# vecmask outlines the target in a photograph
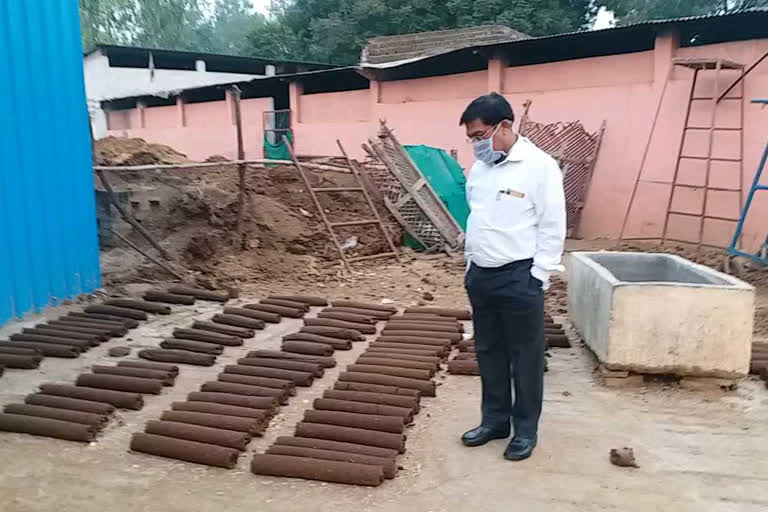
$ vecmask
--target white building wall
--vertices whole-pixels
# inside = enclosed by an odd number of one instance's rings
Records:
[[[97,51],[84,57],[84,74],[87,100],[92,123],[94,137],[98,139],[107,135],[106,113],[101,109],[100,102],[111,99],[149,94],[161,96],[165,93],[186,88],[249,80],[263,75],[213,72],[206,72],[204,61],[198,61],[197,71],[156,69],[153,74],[148,68],[110,68],[108,57]]]

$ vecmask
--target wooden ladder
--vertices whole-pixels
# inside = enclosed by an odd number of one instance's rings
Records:
[[[738,194],[740,212],[742,195],[743,127],[744,120],[743,107],[743,81],[741,95],[725,97],[720,88],[722,70],[734,70],[744,73],[744,65],[722,59],[709,59],[705,58],[691,59],[680,58],[673,60],[674,65],[689,68],[694,72],[687,108],[682,138],[679,147],[671,192],[668,199],[662,235],[662,243],[669,241],[673,242],[692,243],[698,247],[710,245],[705,241],[705,228],[708,222],[723,222],[736,224],[740,220],[736,217],[717,216],[709,213],[708,203],[712,201],[710,195],[720,193]],[[739,133],[739,156],[735,158],[725,158],[712,156],[715,142],[715,133],[730,131]],[[712,184],[711,175],[713,162],[726,162],[738,165],[738,186],[723,188]],[[698,232],[686,240],[670,238],[668,231],[671,217],[684,218],[696,218],[698,222]],[[739,118],[738,126],[727,127],[717,126],[718,105],[722,100],[742,102]],[[684,153],[686,138],[690,132],[703,131],[707,133],[707,147],[706,154],[702,156],[688,155]],[[681,164],[687,161],[702,161],[705,170],[703,180],[697,183],[692,183],[683,179],[680,172]],[[694,210],[675,210],[674,205],[675,195],[687,193],[702,193],[700,208]],[[697,84],[701,71],[715,71],[712,96],[697,96]],[[695,105],[705,101],[710,104],[706,123],[694,124],[690,116]]]
[[[321,217],[346,269],[351,272],[351,263],[384,258],[393,257],[400,263],[400,256],[394,244],[388,234],[381,218],[373,203],[369,194],[363,183],[357,163],[351,160],[338,139],[337,143],[348,164],[358,186],[350,187],[313,187],[301,163],[298,159],[289,140],[285,136],[283,139],[289,151],[291,158],[301,177]],[[363,256],[347,257],[339,241],[335,229],[346,227],[377,225],[391,251]],[[359,220],[336,222],[330,222],[318,198],[318,193],[335,193],[337,192],[349,192],[362,193],[372,214],[372,218]]]

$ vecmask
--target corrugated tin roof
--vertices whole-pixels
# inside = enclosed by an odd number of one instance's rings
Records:
[[[530,36],[506,26],[500,25],[484,25],[472,27],[400,35],[376,37],[368,40],[362,52],[361,62],[375,64],[426,57],[456,49],[470,47],[482,44],[490,44],[506,42],[530,38]]]
[[[164,56],[190,59],[195,60],[240,62],[246,65],[250,63],[267,64],[285,64],[312,68],[313,69],[327,69],[336,67],[332,64],[306,61],[281,59],[258,56],[245,56],[226,54],[199,52],[184,50],[177,50],[145,47],[101,44],[97,44],[93,50],[85,54],[86,56],[99,51],[107,55],[112,54],[130,54],[138,56],[148,55],[150,52],[155,56]]]
[[[362,62],[360,67],[374,69],[387,69],[423,61],[441,55],[445,55],[468,49],[509,49],[519,45],[524,45],[528,46],[540,42],[554,41],[560,39],[576,39],[586,37],[614,36],[624,32],[636,32],[640,29],[645,28],[653,29],[664,26],[693,24],[707,20],[728,22],[739,18],[757,15],[768,15],[768,8],[751,8],[732,12],[725,14],[714,14],[666,19],[650,20],[596,30],[581,30],[536,37],[521,38],[513,41],[475,44],[470,47],[449,49],[429,55],[404,58],[399,61],[393,61],[378,63]],[[734,26],[733,41],[740,38],[736,27]],[[575,40],[573,44],[579,44]]]

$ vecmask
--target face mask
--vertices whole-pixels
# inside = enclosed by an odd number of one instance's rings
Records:
[[[499,124],[488,138],[483,139],[473,142],[473,148],[476,159],[490,165],[492,165],[506,156],[506,152],[495,150],[493,148],[493,141],[496,134],[501,126],[501,124]]]

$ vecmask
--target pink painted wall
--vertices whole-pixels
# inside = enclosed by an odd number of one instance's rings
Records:
[[[115,130],[130,129],[130,110],[122,110],[118,111],[107,112],[108,126],[108,130]]]
[[[144,127],[142,128],[138,109],[113,112],[109,112],[109,135],[139,137],[151,142],[168,145],[185,154],[192,160],[203,160],[213,155],[220,155],[232,159],[237,157],[236,131],[230,101],[215,101],[211,102],[183,104],[183,117],[185,122],[182,127],[179,105],[144,108]],[[241,100],[241,112],[243,123],[244,148],[247,158],[258,158],[263,156],[263,112],[272,109],[272,98],[255,98]]]
[[[504,74],[504,93],[512,93],[542,91],[556,91],[566,89],[577,89],[597,87],[624,86],[640,83],[649,83],[653,81],[654,63],[654,55],[652,51],[575,60],[520,67],[507,67]]]
[[[370,120],[370,93],[368,89],[349,91],[303,95],[299,97],[300,105],[300,122],[309,124],[316,123],[354,123]]]
[[[671,37],[659,37],[654,51],[502,69],[494,60],[488,71],[390,82],[372,82],[370,90],[302,95],[300,86],[292,83],[296,147],[299,154],[338,154],[336,139],[340,139],[352,157],[365,157],[360,145],[377,132],[379,119],[385,119],[403,144],[424,144],[447,149],[457,149],[460,163],[467,168],[472,165],[472,153],[457,119],[470,100],[489,91],[502,91],[520,116],[525,100],[532,100],[531,119],[541,122],[580,120],[589,131],[597,131],[604,120],[608,123],[583,214],[580,235],[589,239],[619,237],[626,217],[626,238],[659,238],[669,202],[679,212],[701,213],[706,208],[707,215],[737,218],[742,198],[737,191],[742,180],[745,196],[768,136],[768,111],[748,103],[749,99],[768,96],[768,61],[746,79],[743,144],[744,164],[722,162],[712,164],[710,186],[727,190],[685,189],[671,186],[681,141],[686,155],[706,155],[706,132],[691,132],[683,142],[682,134],[691,83],[691,70],[676,68],[666,89],[664,85],[673,57],[722,57],[749,65],[768,50],[768,39],[679,49]],[[225,102],[187,105],[187,127],[166,127],[179,116],[168,106],[164,112],[145,112],[145,129],[113,130],[173,145],[197,160],[215,153],[234,156],[234,131]],[[750,250],[758,246],[768,230],[768,197],[757,199],[745,227],[744,246]],[[251,104],[245,117],[249,157],[261,154],[261,112],[268,107],[268,100],[258,99]],[[686,240],[699,233],[701,218],[672,215],[669,221],[669,237]],[[733,231],[734,222],[709,219],[703,227],[704,243],[726,245]],[[742,152],[738,132],[718,132],[712,150],[714,156],[739,157]],[[742,112],[739,101],[727,100],[717,109],[716,127],[737,127]],[[704,176],[700,161],[684,161],[677,173],[679,182],[702,187]],[[690,123],[705,126],[708,122],[708,103],[695,101]],[[712,95],[712,78],[703,74],[696,95]],[[125,114],[116,115],[109,125],[124,126]],[[133,128],[139,118],[134,110],[127,116]],[[724,76],[720,85],[723,89],[733,77]],[[661,107],[652,132],[659,100]],[[632,208],[626,216],[634,192]]]
[[[705,161],[684,158],[678,170],[678,183],[701,188],[672,187],[680,144],[684,156],[706,156],[709,149],[707,130],[689,130],[683,139],[687,103],[691,92],[693,71],[677,66],[664,96],[661,112],[648,149],[648,156],[643,166],[625,170],[623,174],[634,179],[639,171],[641,180],[629,216],[625,236],[630,237],[659,237],[663,230],[667,203],[674,212],[737,219],[768,137],[768,113],[758,106],[749,103],[750,99],[765,97],[768,86],[768,66],[761,66],[751,73],[744,83],[744,115],[743,146],[737,131],[716,131],[711,151],[714,158],[743,158],[743,165],[736,162],[712,162],[709,187],[727,190],[705,190]],[[725,246],[729,244],[736,225],[735,220],[707,219],[672,213],[668,221],[668,238],[694,242],[701,231],[704,244]],[[726,58],[748,66],[768,50],[768,40],[751,41],[678,49],[674,56],[681,58]],[[701,72],[697,84],[693,100],[689,126],[709,127],[712,112],[711,99],[714,89],[714,72]],[[764,239],[768,224],[768,202],[765,197],[754,202],[746,223],[742,243],[749,250],[756,249]],[[736,128],[740,125],[742,88],[738,87],[716,109],[715,124],[716,128]],[[591,219],[586,224],[590,233],[595,229],[594,218],[612,214],[617,208],[609,208],[592,201],[588,203]],[[739,74],[734,71],[723,71],[718,90],[723,91]],[[605,183],[607,176],[595,174],[595,184]],[[630,199],[622,197],[619,204],[628,205]],[[743,181],[743,194],[739,195],[740,181]],[[639,142],[647,142],[647,136]]]
[[[154,128],[152,129],[162,130],[175,128],[179,122],[177,108],[174,104],[173,106],[163,106],[148,108],[144,109],[145,126]]]
[[[451,75],[447,78],[445,76],[385,82],[381,82],[380,103],[389,104],[420,102],[429,102],[467,98],[474,98],[487,92],[487,71],[474,72]]]

